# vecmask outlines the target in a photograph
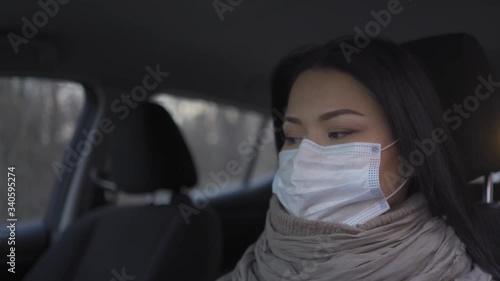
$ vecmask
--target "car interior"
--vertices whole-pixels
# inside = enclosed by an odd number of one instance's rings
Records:
[[[277,155],[272,125],[270,74],[281,57],[302,45],[324,43],[331,39],[361,31],[367,37],[392,39],[411,52],[425,68],[437,91],[445,113],[456,105],[473,109],[461,118],[461,126],[452,131],[469,184],[462,192],[475,204],[478,218],[487,216],[495,233],[500,233],[500,191],[495,191],[500,182],[500,83],[490,81],[500,81],[500,37],[495,35],[500,22],[500,3],[488,0],[471,1],[299,1],[152,1],[39,0],[6,3],[1,11],[1,43],[0,86],[2,98],[2,169],[16,165],[17,186],[16,207],[19,216],[15,230],[15,275],[7,270],[12,267],[12,249],[8,239],[7,189],[1,194],[0,267],[2,280],[212,280],[232,270],[244,252],[262,233],[271,196]],[[50,112],[65,112],[56,98],[45,113],[59,120],[65,140],[57,153],[22,153],[42,149],[48,145],[30,148],[27,141],[44,142],[23,131],[46,130],[23,125],[23,117],[38,120],[35,124],[52,124],[35,114],[43,101],[34,98],[30,104],[19,102],[30,98],[30,91],[53,97],[56,88],[69,98],[75,91],[81,94],[81,109],[54,116]],[[24,218],[21,212],[45,195],[47,203]],[[30,173],[42,157],[47,158],[42,179]],[[397,2],[401,11],[382,19],[378,15]],[[471,98],[479,92],[491,94],[476,106],[471,106]],[[56,82],[55,89],[43,84],[44,80]]]

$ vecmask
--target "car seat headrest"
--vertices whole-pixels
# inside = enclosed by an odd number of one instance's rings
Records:
[[[165,189],[178,190],[182,187],[191,187],[196,184],[197,178],[194,164],[187,146],[179,129],[169,114],[162,106],[152,103],[143,103],[132,109],[127,117],[116,122],[116,128],[111,137],[110,149],[112,162],[111,177],[119,190],[131,193],[139,193],[150,192],[160,188]]]
[[[440,98],[443,109],[443,120],[448,124],[457,143],[459,153],[463,161],[467,179],[470,180],[500,169],[500,81],[495,79],[485,54],[478,41],[472,36],[465,34],[449,34],[421,39],[403,44],[412,54],[418,58],[426,69],[433,83]]]

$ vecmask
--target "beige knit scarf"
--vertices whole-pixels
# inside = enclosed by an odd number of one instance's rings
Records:
[[[432,216],[428,209],[425,197],[417,193],[406,200],[401,206],[357,227],[301,219],[287,214],[275,196],[271,200],[264,231],[256,242],[248,248],[238,263],[234,271],[218,279],[218,281],[238,280],[251,281],[298,280],[337,280],[341,281],[362,280],[372,281],[411,280],[437,281],[442,280],[473,281],[485,281],[492,280],[491,276],[483,271],[471,261],[465,250],[465,246],[456,235],[452,227],[446,225],[443,220]]]

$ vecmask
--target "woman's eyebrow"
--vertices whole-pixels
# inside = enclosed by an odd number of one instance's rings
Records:
[[[296,117],[292,116],[285,116],[285,122],[293,123],[295,124],[302,125],[302,123],[300,119]]]
[[[321,114],[319,117],[319,121],[324,121],[337,117],[341,115],[350,114],[361,116],[364,116],[364,114],[358,112],[350,109],[340,109]],[[302,123],[300,119],[294,116],[287,115],[286,117],[285,115],[285,122],[287,122],[295,124],[302,125]]]
[[[364,116],[364,114],[358,112],[350,109],[338,109],[340,110],[336,110],[325,113],[320,115],[319,118],[320,121],[324,121],[337,117],[341,115],[350,114],[361,116]]]

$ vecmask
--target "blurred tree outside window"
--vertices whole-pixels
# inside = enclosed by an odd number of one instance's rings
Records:
[[[19,220],[34,219],[43,217],[47,208],[53,187],[57,178],[51,164],[55,161],[61,161],[66,147],[73,136],[76,124],[85,103],[85,94],[83,86],[77,83],[56,80],[25,77],[0,77],[0,113],[1,117],[0,130],[0,158],[3,163],[2,167],[6,183],[7,167],[15,165],[16,185],[16,216]],[[0,216],[3,220],[7,216],[6,188],[0,198]]]
[[[162,105],[170,114],[179,127],[187,143],[196,166],[198,177],[197,187],[202,188],[208,183],[217,183],[213,175],[226,170],[229,162],[241,167],[241,172],[230,175],[229,183],[217,184],[222,188],[242,186],[247,170],[252,162],[252,157],[256,155],[255,164],[250,180],[250,184],[256,178],[273,173],[277,164],[277,155],[274,149],[274,136],[269,132],[272,132],[271,123],[264,114],[257,112],[201,99],[180,97],[168,94],[158,94],[152,98],[152,101]],[[258,135],[263,131],[262,124],[266,124],[267,139],[256,151],[255,146]]]

